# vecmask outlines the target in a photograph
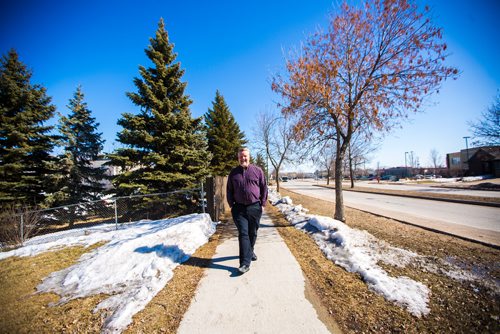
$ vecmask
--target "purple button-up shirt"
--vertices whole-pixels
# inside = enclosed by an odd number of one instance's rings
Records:
[[[262,206],[266,206],[267,196],[267,185],[265,180],[263,171],[257,166],[250,164],[246,170],[240,166],[233,168],[229,175],[227,185],[227,199],[231,208],[235,203],[247,205],[260,202]]]

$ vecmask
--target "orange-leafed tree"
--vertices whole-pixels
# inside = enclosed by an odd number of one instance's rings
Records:
[[[314,33],[304,44],[298,55],[287,60],[285,73],[275,75],[272,79],[272,89],[282,97],[282,112],[299,120],[294,128],[299,137],[317,142],[334,139],[336,143],[335,181],[336,197],[335,219],[345,221],[342,191],[342,163],[353,134],[360,131],[368,136],[375,131],[388,131],[412,112],[421,111],[427,96],[439,90],[440,85],[444,79],[457,76],[457,69],[446,66],[444,62],[447,56],[446,45],[442,40],[442,31],[427,18],[430,9],[420,11],[416,4],[407,0],[368,0],[359,8],[344,3],[336,15],[332,14],[327,31]]]

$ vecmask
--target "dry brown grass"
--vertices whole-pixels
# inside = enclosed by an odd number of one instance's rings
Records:
[[[57,251],[44,253],[33,257],[18,257],[8,258],[0,262],[0,304],[2,308],[0,315],[0,333],[62,333],[66,332],[79,333],[99,332],[103,321],[102,314],[91,312],[94,308],[105,296],[96,296],[88,298],[74,300],[66,304],[52,307],[47,306],[51,303],[55,303],[60,299],[57,295],[50,293],[36,294],[36,287],[43,279],[51,273],[68,267],[75,263],[82,254],[99,246],[99,243],[88,248],[80,247],[72,247]]]
[[[280,227],[279,231],[290,249],[299,262],[304,273],[324,305],[343,331],[349,333],[493,333],[500,331],[498,320],[500,309],[498,295],[484,287],[477,287],[476,292],[470,283],[459,282],[446,276],[424,272],[416,268],[409,267],[402,269],[385,265],[384,268],[393,276],[404,275],[426,284],[431,291],[430,298],[430,314],[422,318],[418,318],[369,290],[359,275],[347,272],[330,261],[323,255],[309,235],[290,226],[276,209],[271,207],[268,212]],[[388,219],[352,209],[346,208],[347,224],[354,228],[366,230],[373,235],[388,242],[394,246],[401,247],[428,256],[434,256],[438,258],[451,258],[466,267],[479,268],[497,279],[500,277],[498,265],[500,251],[452,237],[424,230]],[[295,204],[301,204],[315,214],[332,216],[335,204],[282,190],[280,194],[291,197]]]

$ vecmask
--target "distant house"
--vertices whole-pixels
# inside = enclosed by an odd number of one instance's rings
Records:
[[[480,148],[469,158],[468,163],[469,171],[469,175],[492,175],[495,177],[500,177],[500,146],[496,146],[494,147],[484,147]]]
[[[120,167],[109,165],[106,164],[111,160],[107,159],[100,159],[92,161],[91,160],[91,164],[92,168],[103,168],[107,169],[105,174],[109,178],[101,180],[101,184],[103,185],[105,190],[109,190],[113,188],[113,186],[111,182],[111,179],[115,176],[121,173],[121,171]]]
[[[464,169],[464,164],[462,163],[461,152],[457,152],[453,153],[448,153],[446,156],[446,163],[448,171],[449,176],[462,176],[464,173],[465,167]]]
[[[491,175],[495,177],[500,177],[500,146],[483,146],[485,147],[480,147],[465,149],[459,152],[449,153],[446,156],[446,160],[448,171],[451,176],[468,176]]]

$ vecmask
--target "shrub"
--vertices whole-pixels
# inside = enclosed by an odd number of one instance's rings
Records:
[[[9,245],[18,245],[22,244],[24,240],[35,235],[39,228],[40,214],[38,211],[33,211],[26,207],[18,207],[11,205],[3,208],[0,212],[0,245],[3,247]]]

